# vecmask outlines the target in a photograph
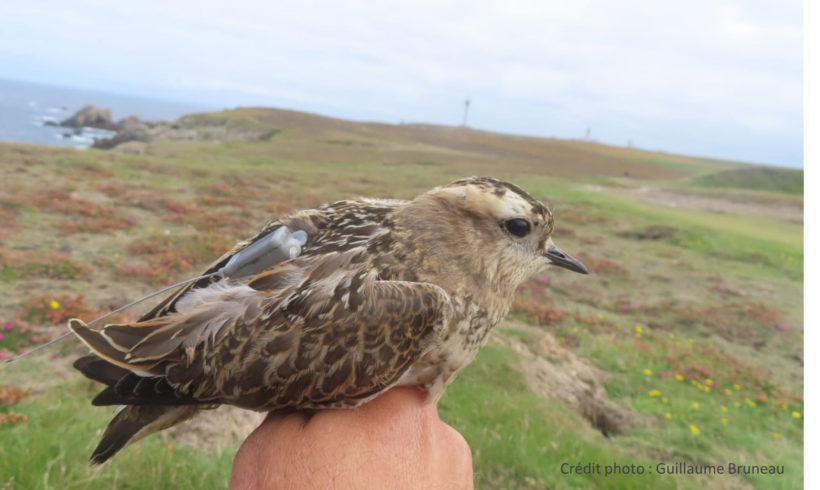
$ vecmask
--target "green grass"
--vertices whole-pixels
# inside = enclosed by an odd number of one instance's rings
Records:
[[[572,185],[564,186],[534,180],[529,186],[534,193],[561,201],[555,211],[556,219],[560,221],[562,205],[581,206],[585,214],[619,220],[634,228],[656,225],[672,226],[680,231],[666,241],[671,244],[688,250],[700,256],[728,260],[747,265],[750,273],[761,276],[784,275],[796,279],[803,279],[803,226],[798,224],[788,223],[765,217],[743,216],[711,213],[667,207],[633,200],[625,196],[614,194],[585,192]]]
[[[669,342],[653,337],[641,340],[602,336],[589,336],[583,343],[584,353],[598,361],[603,368],[621,373],[608,383],[607,390],[612,398],[630,404],[636,412],[659,419],[661,426],[635,430],[617,442],[620,447],[650,447],[666,453],[668,460],[683,460],[698,464],[714,464],[720,460],[729,463],[785,466],[785,475],[747,475],[748,482],[759,488],[801,488],[803,480],[802,440],[803,436],[802,403],[786,402],[784,408],[776,404],[755,402],[754,382],[739,378],[731,382],[724,374],[716,371],[712,386],[708,392],[688,380],[679,380],[662,354],[670,355]],[[709,343],[689,338],[678,342],[695,347],[692,351],[698,364],[718,370],[721,366],[708,358],[697,358],[697,351]],[[630,349],[633,353],[624,364],[623,349]],[[659,378],[657,373],[669,373],[671,377]],[[700,434],[693,435],[692,426],[696,427]],[[795,411],[802,415],[799,419],[792,416]]]
[[[194,449],[178,447],[169,452],[168,444],[159,437],[153,437],[139,443],[97,471],[88,466],[87,459],[97,442],[97,432],[101,427],[102,417],[101,410],[89,408],[87,396],[91,394],[88,382],[71,382],[45,397],[38,397],[13,407],[16,413],[26,413],[30,422],[0,428],[3,442],[0,446],[0,487],[31,490],[40,489],[133,489],[226,488],[230,473],[232,454],[226,454],[217,457],[205,458]]]
[[[663,206],[635,199],[634,192],[644,186],[701,194],[711,199],[798,206],[802,199],[796,188],[780,183],[765,188],[742,172],[722,171],[738,167],[732,163],[595,145],[555,142],[573,165],[600,154],[604,170],[614,161],[637,161],[634,170],[647,172],[647,180],[575,168],[576,177],[556,178],[554,168],[516,160],[515,146],[494,147],[492,159],[482,160],[484,145],[519,145],[529,155],[538,139],[480,134],[477,150],[454,138],[445,146],[409,139],[376,126],[337,128],[338,124],[297,114],[271,115],[260,108],[198,116],[214,126],[227,122],[245,130],[268,130],[296,117],[299,127],[287,127],[271,141],[235,142],[155,141],[142,156],[0,144],[0,157],[8,167],[26,170],[8,174],[9,184],[0,189],[0,204],[18,226],[5,232],[0,247],[13,259],[0,264],[0,323],[16,318],[24,301],[59,294],[86,294],[91,307],[103,309],[151,289],[152,280],[186,279],[193,269],[213,259],[236,238],[247,236],[289,207],[302,208],[353,196],[411,198],[430,188],[472,174],[489,174],[515,182],[553,206],[558,230],[553,238],[562,248],[604,268],[584,277],[551,270],[521,288],[513,317],[531,324],[510,323],[500,326],[503,341],[532,347],[549,338],[563,349],[544,356],[583,356],[606,373],[607,397],[642,421],[618,436],[604,437],[584,418],[559,402],[533,393],[519,367],[523,356],[504,346],[489,344],[447,391],[440,404],[441,417],[464,434],[473,451],[478,488],[798,488],[802,486],[803,426],[791,412],[803,413],[802,337],[803,325],[803,223],[748,213],[721,214]],[[0,372],[0,383],[33,388],[33,397],[0,410],[28,415],[28,423],[0,425],[0,489],[93,488],[224,488],[231,472],[231,450],[214,457],[178,444],[164,435],[139,442],[96,473],[84,465],[108,416],[88,403],[95,390],[75,373],[65,374],[76,350],[65,345],[51,353],[67,358],[50,362],[20,362]],[[64,235],[54,230],[70,216],[6,202],[17,188],[70,189],[84,199],[136,218],[138,224],[126,233]],[[649,466],[680,461],[695,464],[785,464],[786,476],[715,477],[567,475],[560,465],[628,463]],[[679,371],[694,373],[704,368],[718,386],[708,392],[673,376]],[[657,241],[630,238],[626,233],[662,224],[675,232]],[[31,333],[13,330],[0,343],[0,351],[31,344]],[[366,140],[374,146],[324,144],[324,140]],[[76,263],[92,272],[71,275],[64,268]],[[201,199],[225,196],[228,204],[211,206]],[[168,211],[162,203],[170,199],[186,213]],[[41,260],[54,252],[71,264]],[[744,400],[761,395],[767,399],[751,408]],[[104,186],[120,186],[122,192],[104,193]],[[30,278],[33,267],[50,277]],[[559,312],[560,320],[551,320],[543,311]],[[637,339],[635,325],[644,328]]]
[[[650,485],[654,488],[695,488],[691,487],[679,487],[672,481],[650,476],[648,470],[654,464],[650,459],[631,455],[615,446],[602,435],[589,428],[588,422],[558,403],[543,399],[530,392],[521,373],[516,370],[517,355],[508,349],[497,347],[485,347],[480,353],[477,361],[461,374],[457,383],[450,388],[440,404],[441,417],[461,432],[470,444],[474,454],[474,463],[479,477],[476,483],[479,488],[592,488],[642,489]],[[590,462],[601,464],[638,465],[647,467],[647,474],[641,478],[630,475],[568,475],[562,472],[562,464],[576,466],[579,462],[584,465]]]
[[[762,167],[749,167],[730,170],[699,176],[692,180],[692,185],[717,188],[733,188],[766,191],[802,196],[804,192],[804,173],[802,169],[793,169]]]

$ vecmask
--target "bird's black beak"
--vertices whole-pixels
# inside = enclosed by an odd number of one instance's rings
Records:
[[[551,246],[544,255],[546,257],[550,260],[552,264],[569,270],[575,272],[583,274],[588,274],[589,272],[587,268],[583,263],[556,246]]]

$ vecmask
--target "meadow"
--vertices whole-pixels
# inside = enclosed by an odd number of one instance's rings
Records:
[[[58,149],[0,142],[0,358],[6,358],[64,332],[67,318],[90,319],[173,282],[191,277],[230,247],[276,217],[333,200],[355,196],[411,198],[432,187],[471,175],[489,175],[516,182],[553,208],[557,226],[554,242],[589,265],[589,277],[553,269],[522,284],[511,312],[472,365],[459,376],[438,405],[443,419],[462,432],[472,448],[477,488],[508,489],[660,488],[687,489],[803,488],[803,173],[574,141],[500,135],[465,128],[357,123],[286,111],[243,109],[183,117],[174,132],[149,143],[128,143],[111,151]],[[221,409],[208,414],[208,421],[142,440],[96,472],[85,464],[111,411],[89,405],[98,387],[69,367],[83,348],[73,339],[0,369],[0,489],[103,489],[226,488],[235,449],[256,419]],[[783,475],[658,475],[657,463],[701,465],[783,465]],[[645,466],[643,475],[564,474],[561,466],[591,463]],[[134,318],[149,305],[120,315],[120,319]]]

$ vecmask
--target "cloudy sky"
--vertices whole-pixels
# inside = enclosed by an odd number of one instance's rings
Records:
[[[569,138],[581,137],[588,128],[602,142],[689,154],[793,166],[803,166],[803,132],[802,1],[692,0],[685,2],[629,0],[438,1],[408,0],[374,2],[292,1],[141,0],[137,2],[113,2],[106,0],[31,0],[27,2],[0,2],[0,77],[192,102],[219,107],[265,105],[311,111],[349,119],[460,124],[465,97],[472,99],[470,126],[512,133]]]

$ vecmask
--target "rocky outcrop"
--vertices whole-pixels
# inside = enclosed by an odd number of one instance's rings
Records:
[[[194,116],[185,116],[173,122],[144,122],[137,116],[131,116],[115,124],[119,127],[117,134],[111,138],[99,140],[94,143],[93,148],[112,150],[124,153],[145,152],[145,144],[155,140],[199,141],[221,142],[234,141],[268,141],[281,130],[257,127],[251,127],[226,120],[215,120]]]
[[[94,143],[92,147],[100,149],[111,149],[123,143],[136,141],[146,143],[154,139],[155,135],[152,126],[155,126],[142,121],[138,116],[130,116],[117,124],[119,127],[117,134],[110,138],[99,140]]]
[[[107,108],[100,108],[89,104],[81,109],[71,117],[61,122],[61,126],[76,128],[89,127],[115,131],[119,130],[121,126],[113,121],[111,109]]]

